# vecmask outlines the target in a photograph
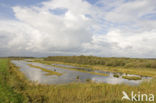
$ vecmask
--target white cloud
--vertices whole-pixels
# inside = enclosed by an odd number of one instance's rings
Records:
[[[8,32],[7,36],[15,39],[11,39],[8,43],[8,48],[18,48],[15,50],[29,50],[35,52],[42,52],[47,53],[52,52],[50,53],[64,51],[68,52],[78,50],[79,50],[83,47],[81,45],[86,42],[92,41],[91,40],[92,35],[90,31],[89,31],[91,23],[89,19],[88,19],[84,16],[87,11],[86,12],[82,12],[77,5],[77,3],[79,3],[79,5],[84,5],[84,9],[85,9],[89,9],[86,6],[90,4],[83,2],[85,1],[78,0],[79,2],[73,2],[72,7],[70,6],[71,4],[71,0],[67,0],[65,4],[60,4],[61,2],[57,0],[53,0],[52,2],[44,3],[44,6],[41,8],[32,7],[30,8],[16,6],[18,7],[13,7],[14,12],[16,17],[19,21],[7,21],[3,22],[4,28],[1,28],[2,31],[6,31]],[[68,10],[65,14],[66,15],[58,15],[52,14],[49,10],[49,9],[58,8],[63,8],[61,7],[69,9]],[[73,9],[78,11],[80,10],[80,12],[74,12]],[[5,35],[3,34],[1,33],[1,35]],[[53,5],[48,5],[51,4]]]
[[[112,0],[100,0],[94,5],[90,4],[84,0],[52,0],[43,2],[41,6],[22,7],[20,6],[13,7],[14,14],[17,20],[0,20],[0,46],[0,56],[9,55],[32,55],[37,56],[39,55],[44,56],[57,54],[58,55],[89,54],[101,56],[119,56],[142,57],[156,57],[156,54],[153,53],[156,52],[155,46],[156,42],[156,21],[145,18],[143,17],[147,15],[156,13],[155,0],[136,0],[125,2],[125,0],[120,0],[116,1]],[[66,10],[60,15],[58,15],[52,12],[52,11],[56,9],[61,10]]]
[[[136,33],[132,33],[132,35],[125,35],[125,33],[118,29],[116,30],[112,30],[105,35],[95,36],[92,42],[87,44],[86,46],[89,47],[88,49],[93,51],[95,51],[89,54],[93,54],[98,53],[97,55],[110,56],[110,57],[115,56],[132,57],[156,57],[155,50],[156,52],[156,49],[154,47],[156,43],[156,31],[144,32]]]

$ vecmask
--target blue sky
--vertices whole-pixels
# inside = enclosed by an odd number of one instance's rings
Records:
[[[14,14],[12,9],[10,9],[14,6],[28,6],[39,5],[44,1],[49,1],[47,0],[0,0],[0,18],[14,18]],[[94,4],[99,0],[87,0],[89,3]],[[53,12],[57,14],[59,14],[63,12],[60,10],[54,10]]]
[[[45,1],[49,1],[47,0],[0,0],[0,18],[7,19],[5,18],[14,19],[14,14],[12,8],[14,6],[27,6],[38,5],[42,2]]]
[[[0,18],[6,19],[7,18],[12,19],[16,18],[14,16],[14,11],[13,13],[12,7],[17,6],[21,6],[25,7],[26,5],[26,7],[30,6],[39,5],[37,6],[41,5],[42,2],[49,1],[47,0],[0,0]],[[156,13],[153,13],[149,14],[142,16],[142,19],[146,19],[155,20],[156,18]],[[99,6],[103,6],[107,5],[107,4],[97,3],[101,0],[86,0],[87,2],[93,5],[95,5],[101,7]],[[65,9],[56,9],[52,11],[53,13],[57,14],[61,14],[65,12]],[[136,0],[122,0],[125,2],[131,2]],[[111,0],[109,1],[113,2],[116,0]],[[107,1],[109,0],[105,0]]]
[[[35,5],[44,1],[49,1],[47,0],[0,0],[0,2],[7,5],[14,6],[18,5],[25,6]]]
[[[156,57],[155,50],[156,40],[156,1],[154,0],[0,0],[0,45],[4,45],[0,47],[0,56],[17,55],[37,56],[60,55],[90,55],[114,57]]]

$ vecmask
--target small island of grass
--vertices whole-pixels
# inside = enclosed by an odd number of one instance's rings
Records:
[[[119,75],[118,74],[114,74],[113,77],[119,78]]]
[[[141,80],[142,78],[141,77],[133,76],[122,76],[122,78],[130,80]]]

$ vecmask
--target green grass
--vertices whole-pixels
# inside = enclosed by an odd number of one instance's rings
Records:
[[[31,67],[36,68],[48,73],[44,74],[47,75],[54,75],[61,76],[63,74],[61,73],[60,73],[46,69],[39,66],[31,65],[33,64],[27,64]]]
[[[119,78],[119,75],[118,74],[114,74],[113,77]]]
[[[130,80],[141,80],[141,77],[133,76],[122,76],[122,78]]]
[[[7,59],[0,59],[0,103],[20,103],[24,102],[24,97],[20,94],[15,92],[13,88],[12,89],[8,83],[9,73],[9,60]]]
[[[122,91],[124,91],[129,94],[133,91],[136,93],[141,92],[139,93],[149,94],[153,93],[152,94],[156,95],[156,78],[154,78],[150,81],[148,81],[144,82],[137,86],[131,86],[123,84],[119,85],[115,85],[102,83],[94,83],[90,82],[84,83],[74,83],[58,85],[53,85],[39,84],[35,82],[32,82],[28,80],[27,79],[22,72],[19,71],[18,67],[17,67],[12,64],[9,65],[7,70],[5,67],[4,71],[9,74],[6,75],[8,76],[0,75],[0,77],[4,78],[5,77],[6,78],[2,80],[8,85],[7,87],[12,89],[5,89],[10,91],[3,91],[3,94],[12,94],[8,96],[2,96],[7,98],[4,100],[9,100],[7,101],[3,101],[2,103],[23,103],[24,101],[28,101],[24,103],[131,103],[133,102],[125,101],[121,101],[122,96]],[[14,94],[19,95],[19,99],[18,96],[10,96]],[[7,63],[4,65],[6,66],[9,64]],[[13,102],[12,102],[13,100],[17,100]],[[148,102],[144,102],[142,103],[146,103]],[[2,95],[1,91],[0,94]],[[141,102],[136,102],[139,103]]]

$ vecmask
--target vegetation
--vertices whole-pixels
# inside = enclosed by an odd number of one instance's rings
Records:
[[[141,77],[133,76],[122,76],[122,78],[130,80],[141,80]]]
[[[141,62],[142,62],[141,64],[151,63],[149,64],[154,65],[156,63],[156,59],[145,59],[129,58],[106,58],[90,56],[52,56],[54,57],[48,57],[43,59],[45,60],[38,60],[35,62],[39,62],[49,64],[66,64],[76,66],[88,68],[90,68],[94,70],[100,70],[114,72],[119,72],[123,73],[134,74],[138,75],[147,76],[156,77],[156,70],[153,65],[152,68],[149,66],[135,66],[138,64]],[[98,61],[101,60],[101,62],[111,62],[115,64],[118,64],[115,62],[123,61],[125,65],[120,65],[113,66],[113,64],[111,65],[105,65],[108,63],[102,63],[98,64],[97,61]],[[130,66],[128,66],[126,65],[128,64],[134,64]],[[89,62],[85,62],[86,61],[90,61],[90,64]],[[83,58],[84,60],[82,60]],[[83,62],[81,61],[85,61]],[[71,60],[72,59],[74,60]]]
[[[132,68],[156,68],[156,59],[145,59],[129,58],[112,58],[114,57],[110,58],[99,57],[91,56],[85,56],[81,55],[83,56],[53,56],[45,58],[45,60],[50,61],[56,61],[70,63],[84,64],[93,65],[101,65],[106,66],[117,67],[117,66],[129,68],[131,67]]]
[[[58,66],[55,65],[55,67],[66,69],[72,70],[76,71],[74,70],[87,73],[99,75],[106,76],[108,75],[104,73],[99,73],[92,71],[88,71],[81,69],[70,68],[66,67]]]
[[[31,65],[33,64],[27,64],[31,67],[36,68],[41,70],[48,73],[45,75],[54,75],[61,76],[62,74],[63,73],[58,73],[58,72],[46,69],[39,66]]]
[[[78,76],[75,78],[79,80],[81,78]]]
[[[9,63],[8,59],[0,59],[0,103],[24,103],[25,101],[24,97],[20,94],[19,93],[15,93],[17,92],[11,87],[10,88],[10,84],[7,82],[10,82],[11,77],[12,79],[16,77],[14,75],[10,75],[11,71],[9,69]]]
[[[152,94],[156,95],[156,79],[154,78],[150,81],[143,82],[143,83],[138,86],[131,86],[122,84],[120,85],[114,85],[102,83],[94,83],[90,82],[84,83],[76,83],[57,85],[53,85],[39,84],[35,82],[28,81],[25,77],[22,72],[18,71],[20,69],[7,61],[9,60],[3,59],[0,65],[0,73],[3,75],[0,75],[0,81],[2,85],[0,85],[0,97],[0,103],[131,103],[131,101],[125,100],[122,101],[121,99],[123,95],[122,96],[122,91],[124,91],[129,94],[133,91],[135,92],[133,93],[138,93],[138,92],[146,94]],[[5,86],[7,89],[4,90]]]
[[[87,82],[92,82],[92,80],[90,79],[86,79]]]
[[[112,66],[99,65],[87,64],[83,64],[73,63],[69,63],[65,61],[65,62],[60,61],[62,60],[58,61],[49,60],[51,61],[48,60],[48,62],[46,58],[45,60],[34,60],[37,62],[43,63],[51,65],[52,64],[64,64],[76,66],[81,67],[90,68],[94,70],[100,70],[104,71],[117,72],[121,73],[134,74],[144,76],[156,77],[156,69],[154,68],[148,68],[138,67],[136,68],[137,67],[132,67],[118,66],[114,66],[116,67]],[[60,58],[59,56],[58,58]],[[115,59],[117,59],[116,57]],[[147,60],[148,62],[148,59]]]
[[[117,74],[112,75],[117,78],[119,78],[119,75]]]

